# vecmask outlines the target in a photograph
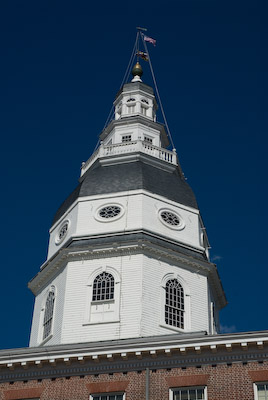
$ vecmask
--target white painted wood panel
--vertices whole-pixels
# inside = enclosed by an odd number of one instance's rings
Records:
[[[202,251],[201,234],[202,232],[199,213],[198,210],[183,206],[175,202],[166,200],[160,196],[154,195],[142,190],[133,192],[103,196],[99,198],[94,197],[80,198],[74,207],[62,217],[58,224],[51,229],[48,254],[48,259],[54,255],[71,237],[86,237],[109,234],[115,234],[140,230],[144,230],[177,242],[183,245],[192,247]],[[161,210],[168,210],[177,214],[180,218],[183,224],[183,229],[177,229],[164,223],[160,216]],[[108,205],[116,205],[122,208],[121,215],[113,219],[102,219],[98,217],[98,210]],[[70,227],[66,236],[62,243],[58,245],[55,242],[59,228],[65,219],[70,221]]]
[[[43,334],[43,330],[44,308],[46,299],[49,289],[52,285],[55,286],[56,292],[54,307],[54,313],[52,327],[52,335],[49,340],[45,340],[44,345],[50,345],[57,344],[61,343],[61,333],[64,328],[63,323],[63,314],[65,303],[66,288],[65,287],[66,283],[67,269],[63,268],[58,274],[55,278],[48,282],[47,287],[41,290],[39,294],[36,296],[35,301],[33,317],[31,331],[30,342],[29,346],[32,347],[40,345],[43,341],[42,338]]]

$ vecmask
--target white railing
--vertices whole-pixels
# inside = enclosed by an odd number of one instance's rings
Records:
[[[138,141],[134,141],[110,145],[106,145],[101,144],[100,146],[86,162],[82,164],[81,169],[81,177],[98,158],[127,154],[127,153],[140,152],[147,154],[158,159],[162,160],[171,164],[177,165],[177,156],[175,150],[171,151],[166,149],[155,146],[147,142],[140,140],[136,140]]]

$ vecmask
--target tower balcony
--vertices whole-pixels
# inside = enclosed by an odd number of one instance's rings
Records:
[[[178,165],[177,156],[175,149],[172,151],[151,144],[146,141],[140,140],[131,141],[115,144],[107,145],[101,144],[100,146],[86,162],[82,163],[81,170],[81,176],[83,176],[88,169],[93,165],[96,160],[106,157],[112,157],[116,156],[125,155],[129,153],[143,153],[169,164]]]

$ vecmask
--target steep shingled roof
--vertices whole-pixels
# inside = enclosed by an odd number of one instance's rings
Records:
[[[177,202],[183,205],[199,209],[193,191],[187,183],[181,176],[178,169],[171,171],[161,169],[137,159],[137,161],[104,166],[99,163],[89,170],[83,180],[61,205],[55,215],[52,224],[56,223],[60,217],[64,214],[71,205],[77,198],[81,197],[119,192],[142,189],[146,190],[152,193],[160,195],[166,198]]]

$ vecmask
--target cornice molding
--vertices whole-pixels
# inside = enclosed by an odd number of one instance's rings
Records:
[[[111,165],[133,162],[140,160],[147,164],[151,165],[155,167],[169,172],[173,172],[177,167],[177,165],[173,164],[169,164],[165,161],[160,159],[154,158],[154,157],[144,153],[140,152],[131,152],[133,153],[121,154],[116,154],[112,156],[102,157],[104,158],[99,159],[99,163],[106,166]]]
[[[0,351],[0,381],[34,379],[65,376],[85,374],[90,374],[141,370],[147,368],[155,369],[160,368],[169,368],[193,366],[199,367],[205,365],[214,364],[261,361],[268,360],[268,331],[264,332],[252,332],[239,334],[207,336],[203,334],[175,335],[160,337],[141,338],[106,342],[99,342],[83,344],[65,345],[7,350]]]
[[[94,259],[107,256],[112,257],[123,255],[136,254],[141,252],[157,258],[161,258],[168,261],[176,262],[197,270],[209,275],[215,291],[221,295],[222,289],[215,264],[180,253],[180,247],[194,251],[201,254],[201,250],[193,249],[171,241],[150,232],[142,231],[131,231],[123,234],[115,234],[110,236],[106,235],[95,237],[80,237],[72,238],[67,244],[68,247],[61,248],[55,256],[42,265],[41,269],[37,275],[29,282],[28,286],[35,295],[45,283],[49,279],[60,269],[64,267],[68,261],[90,259]],[[108,238],[111,243],[97,243],[98,239],[101,242],[104,238]],[[79,245],[74,245],[79,242],[87,244],[87,247]],[[119,237],[124,237],[127,241],[120,242]],[[159,243],[153,243],[154,239]],[[92,242],[94,238],[94,245]]]
[[[145,370],[147,368],[151,369],[180,368],[195,367],[200,368],[207,365],[228,364],[239,363],[262,362],[268,359],[268,348],[267,351],[255,349],[248,351],[239,350],[231,352],[225,351],[220,351],[216,354],[209,350],[202,352],[189,350],[189,354],[181,354],[179,351],[169,354],[169,347],[158,352],[137,352],[133,354],[122,353],[119,355],[111,353],[98,357],[94,356],[90,357],[82,357],[72,358],[62,355],[60,359],[54,358],[32,362],[9,363],[1,368],[0,373],[0,382],[39,379],[55,378],[59,377],[108,373]]]
[[[162,140],[166,138],[164,137],[167,136],[166,130],[164,125],[160,123],[146,118],[141,115],[135,115],[133,116],[126,116],[120,119],[116,120],[112,120],[109,125],[105,128],[100,135],[100,140],[104,140],[113,129],[118,126],[121,126],[137,124],[144,125],[153,129],[160,132]],[[169,144],[167,140],[164,140],[164,144],[165,145],[167,146]]]

